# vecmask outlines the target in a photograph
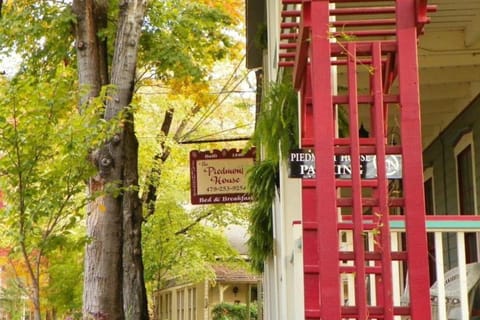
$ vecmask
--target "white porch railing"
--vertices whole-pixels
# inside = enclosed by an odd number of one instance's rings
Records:
[[[433,235],[435,258],[435,270],[429,270],[435,273],[436,282],[432,286],[430,292],[431,296],[432,320],[459,320],[480,319],[475,317],[475,310],[473,310],[474,296],[480,280],[480,263],[474,263],[466,264],[465,233],[480,233],[480,216],[441,215],[443,216],[427,216],[426,228],[428,233]],[[406,273],[408,277],[408,270],[403,270],[399,262],[394,262],[393,269],[393,274],[397,276],[393,281],[395,305],[408,304],[408,286],[403,285]],[[400,219],[391,220],[392,242],[392,250],[401,246],[401,234],[405,231],[404,221]],[[449,256],[457,259],[451,263],[445,259],[445,254],[449,249],[455,252]],[[453,241],[453,245],[445,247],[446,237]],[[397,319],[408,319],[408,317],[397,317]],[[477,249],[480,247],[477,235]],[[476,257],[480,257],[478,249]]]

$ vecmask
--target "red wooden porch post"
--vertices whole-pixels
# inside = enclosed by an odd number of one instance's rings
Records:
[[[321,319],[341,319],[341,298],[339,293],[340,283],[339,260],[339,238],[337,228],[338,215],[336,203],[335,177],[332,173],[333,169],[333,161],[335,132],[331,68],[331,55],[329,21],[329,0],[312,0],[311,5],[311,41],[312,93],[314,132],[314,144],[316,159],[316,206],[318,253],[318,265],[320,292],[320,311]]]
[[[403,174],[407,238],[406,238],[408,254],[408,271],[410,291],[411,315],[413,320],[431,319],[429,283],[429,276],[425,222],[425,206],[424,201],[422,147],[421,134],[417,45],[416,0],[396,0],[397,15],[398,63],[400,104],[401,112],[401,130],[403,153]]]

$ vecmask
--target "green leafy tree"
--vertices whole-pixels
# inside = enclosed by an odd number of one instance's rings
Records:
[[[103,0],[45,1],[21,0],[5,2],[1,9],[0,49],[2,53],[16,53],[21,59],[20,74],[47,82],[59,76],[57,72],[59,66],[77,66],[78,82],[72,86],[80,90],[78,108],[83,115],[97,97],[104,107],[98,114],[98,123],[121,118],[121,124],[112,135],[104,139],[101,147],[88,141],[86,145],[92,150],[90,159],[96,167],[96,174],[89,180],[90,196],[99,195],[88,207],[87,234],[90,238],[86,252],[84,303],[84,317],[119,319],[127,317],[134,319],[148,319],[146,296],[144,287],[141,239],[143,215],[142,204],[146,203],[150,209],[155,203],[161,169],[155,166],[149,172],[151,177],[143,180],[148,184],[146,197],[139,198],[138,144],[135,134],[134,113],[142,107],[141,100],[133,99],[140,84],[151,82],[174,90],[178,83],[194,86],[208,86],[208,76],[216,60],[229,56],[229,51],[238,49],[232,36],[227,32],[239,17],[238,0],[225,2],[173,0],[152,2]],[[161,165],[170,155],[167,138],[178,139],[189,120],[210,105],[207,99],[195,99],[196,103],[184,114],[170,108],[155,122],[163,124],[155,133],[161,146],[154,157],[154,163]],[[180,124],[175,132],[169,130],[173,118],[178,119]]]
[[[173,280],[177,283],[196,282],[206,280],[214,280],[213,265],[218,263],[239,264],[239,254],[233,250],[218,227],[208,226],[201,222],[207,221],[209,215],[218,215],[218,212],[209,212],[204,209],[193,212],[186,212],[184,208],[172,208],[170,212],[155,214],[145,225],[145,239],[144,243],[146,274],[146,279],[150,286],[153,294],[155,290],[164,288],[167,283]]]
[[[86,202],[83,182],[92,172],[92,167],[84,160],[88,154],[87,144],[96,144],[95,139],[101,139],[96,132],[95,111],[88,110],[81,117],[76,110],[76,102],[71,92],[72,84],[68,77],[56,77],[47,83],[28,77],[19,76],[13,81],[2,80],[0,108],[0,188],[3,192],[5,205],[0,211],[0,223],[5,231],[2,245],[11,249],[10,258],[18,262],[14,266],[19,274],[25,270],[27,281],[17,281],[18,286],[30,300],[34,308],[35,319],[41,319],[41,292],[47,280],[46,271],[49,257],[63,245],[83,216],[82,208]],[[59,69],[59,73],[69,73],[67,69]],[[99,125],[99,132],[103,130]]]
[[[58,318],[75,317],[81,315],[82,305],[82,299],[83,259],[83,250],[84,228],[75,228],[72,232],[72,236],[53,253],[49,255],[48,264],[48,280],[45,297],[47,305]]]
[[[216,263],[242,264],[237,253],[233,250],[221,230],[229,224],[245,223],[250,205],[236,205],[190,206],[190,190],[188,154],[191,146],[173,143],[169,143],[170,151],[169,161],[162,164],[162,175],[158,187],[162,195],[157,199],[154,214],[146,216],[146,221],[144,225],[144,246],[145,277],[152,294],[156,290],[163,288],[166,283],[172,279],[178,282],[194,282],[207,279],[213,279],[212,265]],[[149,141],[146,136],[139,135],[144,140],[141,156],[151,160],[151,154],[155,152],[155,139]],[[208,149],[216,148],[208,144],[201,147]],[[145,125],[143,129],[149,127]]]

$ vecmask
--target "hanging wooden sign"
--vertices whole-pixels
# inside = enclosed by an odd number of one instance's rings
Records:
[[[241,150],[233,149],[225,150],[202,151],[194,150],[190,152],[191,199],[191,204],[206,204],[225,203],[248,202],[252,201],[252,197],[247,193],[247,171],[254,164],[255,158],[255,149],[252,149],[245,153]]]

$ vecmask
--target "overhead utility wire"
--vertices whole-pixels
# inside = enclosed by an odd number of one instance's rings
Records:
[[[207,109],[203,115],[197,121],[192,127],[182,138],[182,139],[187,137],[197,129],[208,117],[210,115],[214,112],[229,95],[225,96],[219,103],[218,101],[221,95],[217,95],[216,97],[207,108]],[[228,86],[234,77],[246,56],[244,55],[237,65],[224,85],[220,91],[225,91]],[[235,89],[238,85],[238,84],[233,88]],[[243,77],[242,80],[240,81],[243,81]]]
[[[180,140],[183,140],[196,130],[208,117],[210,115],[217,109],[226,98],[225,96],[221,102],[217,103],[221,95],[217,95],[215,99],[210,104],[207,108],[206,112],[201,116],[188,132],[183,135]],[[243,62],[246,57],[245,53],[242,58],[237,65],[226,82],[222,87],[221,92],[226,91],[226,89],[234,77]],[[233,88],[235,89],[241,82],[240,82]],[[242,81],[246,78],[244,77],[240,80]]]
[[[203,121],[197,123],[197,124],[194,129],[190,130],[189,134],[193,133],[202,123],[206,120],[220,107],[221,107],[226,100],[229,96],[230,95],[225,95],[222,100],[216,104],[216,105],[204,114]],[[243,81],[247,75],[245,75],[242,79],[241,78],[237,84],[236,83],[234,88],[238,87]]]
[[[219,135],[223,133],[229,132],[238,129],[242,128],[251,127],[254,125],[252,124],[246,124],[238,126],[237,126],[219,131],[214,133],[195,138],[195,140],[202,140],[211,137]]]

